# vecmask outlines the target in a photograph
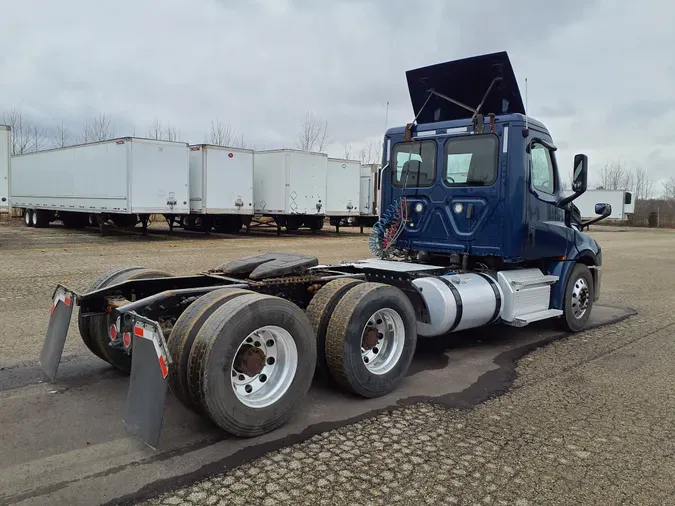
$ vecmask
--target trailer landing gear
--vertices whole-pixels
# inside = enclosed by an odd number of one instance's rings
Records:
[[[140,220],[142,227],[142,235],[145,236],[147,235],[147,229],[150,216],[145,214],[143,215],[139,215]]]

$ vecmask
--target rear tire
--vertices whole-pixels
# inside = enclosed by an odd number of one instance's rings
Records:
[[[351,288],[338,303],[330,319],[326,336],[326,359],[331,376],[345,389],[366,398],[379,397],[392,391],[405,376],[413,359],[417,341],[416,316],[411,302],[401,290],[386,284],[366,282]]]
[[[25,226],[29,227],[33,227],[32,218],[32,211],[29,209],[25,209],[24,212],[24,222]]]
[[[362,282],[361,280],[348,278],[332,280],[325,285],[315,294],[307,308],[306,313],[315,331],[317,347],[317,367],[325,379],[333,380],[328,367],[325,351],[326,335],[330,319],[336,306],[345,293],[352,288]]]
[[[241,437],[251,437],[268,433],[284,424],[310,388],[316,361],[316,346],[312,327],[303,311],[292,303],[280,298],[257,294],[239,296],[225,303],[210,316],[198,333],[190,353],[189,366],[189,388],[193,399],[213,422],[228,433]]]
[[[561,329],[571,332],[578,332],[583,330],[586,326],[590,317],[594,299],[594,283],[592,274],[587,266],[581,263],[577,263],[570,274],[565,288],[563,314],[560,323]]]
[[[169,370],[169,386],[174,395],[187,407],[199,412],[200,408],[193,400],[190,394],[188,386],[188,368],[190,352],[197,334],[207,319],[220,307],[228,301],[245,294],[254,293],[248,290],[232,288],[223,288],[206,294],[199,298],[191,304],[187,308],[179,317],[173,327],[167,344],[173,363]]]
[[[49,211],[39,210],[33,210],[31,218],[32,226],[36,228],[43,228],[48,226],[50,222],[49,215]]]
[[[78,315],[78,327],[81,338],[87,348],[93,353],[104,361],[108,362],[105,354],[99,348],[93,337],[94,333],[92,330],[91,324],[93,317],[81,315],[81,309]],[[108,270],[102,274],[88,287],[87,292],[91,292],[102,288],[108,283],[110,279],[125,272],[144,269],[141,267],[131,266],[133,267],[119,267]]]
[[[82,323],[78,322],[83,340],[90,350],[119,370],[128,374],[131,370],[131,355],[122,350],[110,346],[109,327],[112,323],[107,315],[98,315],[84,318]],[[164,278],[172,276],[167,273],[139,267],[126,267],[110,271],[97,280],[99,286],[93,289],[99,289],[133,279]],[[88,332],[83,332],[83,327],[88,324]],[[107,275],[107,277],[102,280],[100,279]]]

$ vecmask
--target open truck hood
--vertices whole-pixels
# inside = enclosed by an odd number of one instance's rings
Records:
[[[498,114],[517,113],[526,114],[514,72],[506,52],[497,52],[433,65],[407,71],[406,74],[411,101],[415,115],[419,114],[432,89],[441,94],[476,109],[481,102],[495,77],[502,77],[493,86],[480,111],[484,115],[491,113]],[[432,96],[417,119],[417,123],[427,123],[468,118],[472,117],[472,112],[438,96]]]

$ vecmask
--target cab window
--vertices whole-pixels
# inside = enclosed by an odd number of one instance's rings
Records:
[[[398,187],[431,187],[435,181],[436,175],[436,143],[432,139],[427,141],[398,143],[395,147],[392,159],[396,165],[393,173],[393,186]]]
[[[551,194],[555,194],[555,174],[554,167],[550,152],[548,148],[541,144],[536,143],[532,145],[531,154],[531,184],[534,189],[544,193]]]
[[[490,186],[496,182],[498,170],[498,138],[492,134],[487,135],[476,135],[452,138],[447,141],[445,148],[446,161],[443,180],[447,186]]]

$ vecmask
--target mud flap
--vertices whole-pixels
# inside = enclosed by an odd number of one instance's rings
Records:
[[[61,359],[65,343],[76,298],[74,293],[59,285],[56,290],[54,295],[53,304],[51,308],[51,314],[45,339],[40,356],[40,363],[43,380],[54,381]]]
[[[168,388],[168,368],[171,362],[164,337],[160,327],[156,322],[134,315],[134,322],[132,347],[132,361],[130,379],[126,402],[124,421],[129,430],[146,444],[156,450],[158,445],[163,418],[165,402]]]

